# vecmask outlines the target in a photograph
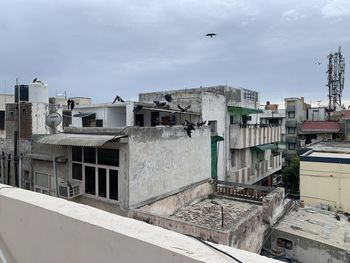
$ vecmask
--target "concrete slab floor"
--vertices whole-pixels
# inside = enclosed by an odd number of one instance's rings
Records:
[[[169,216],[171,218],[206,227],[217,230],[229,230],[243,219],[247,219],[250,215],[254,215],[258,210],[262,210],[262,206],[245,202],[221,198],[215,198],[213,199],[207,199],[190,206],[183,207],[179,209]],[[224,228],[221,227],[222,221],[222,211],[221,206],[223,207],[224,223]]]

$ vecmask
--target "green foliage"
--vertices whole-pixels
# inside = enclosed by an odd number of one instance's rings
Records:
[[[282,173],[282,177],[284,186],[289,193],[294,194],[299,194],[300,171],[300,160],[298,156],[295,156],[291,161],[289,165],[283,169]]]

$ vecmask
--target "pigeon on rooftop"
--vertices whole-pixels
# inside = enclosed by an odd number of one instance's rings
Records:
[[[154,103],[155,103],[157,107],[162,107],[166,105],[166,103],[164,102],[154,101]]]
[[[164,96],[165,100],[168,102],[172,102],[172,98],[171,94],[167,94],[165,95]]]
[[[189,110],[191,107],[191,105],[189,105],[183,108],[179,105],[176,106],[178,106],[178,110],[179,108],[181,112],[185,112]]]
[[[138,105],[134,107],[133,112],[136,113],[140,112],[143,108],[143,106],[142,105]]]
[[[123,104],[124,101],[121,97],[117,95],[113,102],[111,103],[113,104],[117,101],[122,102]]]

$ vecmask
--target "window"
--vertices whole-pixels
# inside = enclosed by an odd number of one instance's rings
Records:
[[[288,127],[288,134],[295,134],[295,127]]]
[[[95,113],[91,113],[86,116],[82,117],[82,127],[96,127],[96,115]]]
[[[82,147],[77,147],[73,146],[72,149],[72,161],[81,162],[82,162]]]
[[[36,171],[35,185],[46,188],[49,188],[49,176],[48,174],[38,173]]]
[[[113,169],[109,170],[109,198],[114,200],[118,200],[118,170],[111,170]]]
[[[35,175],[35,187],[34,187],[36,192],[42,193],[45,194],[49,194],[50,192],[50,175],[36,172],[34,173]]]
[[[95,164],[96,162],[96,149],[94,148],[88,147],[84,147],[84,162],[86,163],[90,163]]]
[[[96,184],[95,183],[96,181],[95,176],[96,178],[95,171],[95,167],[85,166],[85,193],[93,195],[95,195],[96,188]]]
[[[119,155],[119,149],[111,149],[87,147],[72,147],[72,179],[82,181],[85,186],[85,193],[99,198],[103,198],[118,201],[118,177]]]
[[[96,122],[96,127],[103,127],[103,120],[101,119],[97,119]]]
[[[159,112],[151,112],[151,126],[157,126],[159,122],[160,118],[159,120]]]
[[[144,125],[144,115],[142,114],[136,114],[136,121],[135,119],[136,125],[137,125],[141,127],[145,126]]]
[[[100,148],[99,150],[98,148],[98,164],[108,165],[115,166],[119,166],[119,150],[115,149],[104,149]]]
[[[82,173],[82,164],[72,163],[72,177],[73,179],[82,181],[83,178]]]
[[[240,117],[236,115],[230,115],[230,124],[233,124],[240,123]]]
[[[296,144],[294,143],[288,143],[288,150],[295,150],[296,148]]]
[[[292,241],[282,238],[278,238],[277,241],[277,246],[290,250],[294,249],[293,248],[293,244]]]
[[[211,132],[217,132],[217,121],[208,121],[208,124],[210,128]]]
[[[295,118],[295,112],[293,111],[289,112],[288,113],[288,118],[293,118],[291,119]]]
[[[257,92],[245,89],[243,89],[244,95],[244,99],[247,100],[254,101],[258,101],[258,94]]]
[[[98,171],[98,196],[106,198],[107,196],[107,191],[106,186],[107,188],[106,177],[106,169],[104,168],[99,168]]]

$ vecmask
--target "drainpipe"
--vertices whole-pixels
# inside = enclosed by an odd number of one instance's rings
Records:
[[[8,154],[7,159],[8,163],[7,168],[7,185],[10,185],[10,181],[11,165],[11,154]]]
[[[22,154],[19,154],[18,159],[18,166],[19,182],[19,188],[22,188],[22,156],[23,158]]]
[[[2,151],[1,160],[1,167],[2,183],[5,184],[6,184],[6,180],[4,179],[6,179],[5,172],[6,172],[5,167],[5,157],[6,159],[4,151]]]
[[[57,197],[59,197],[58,184],[57,170],[56,161],[58,157],[55,157],[53,160],[53,169],[55,180],[56,196]]]

